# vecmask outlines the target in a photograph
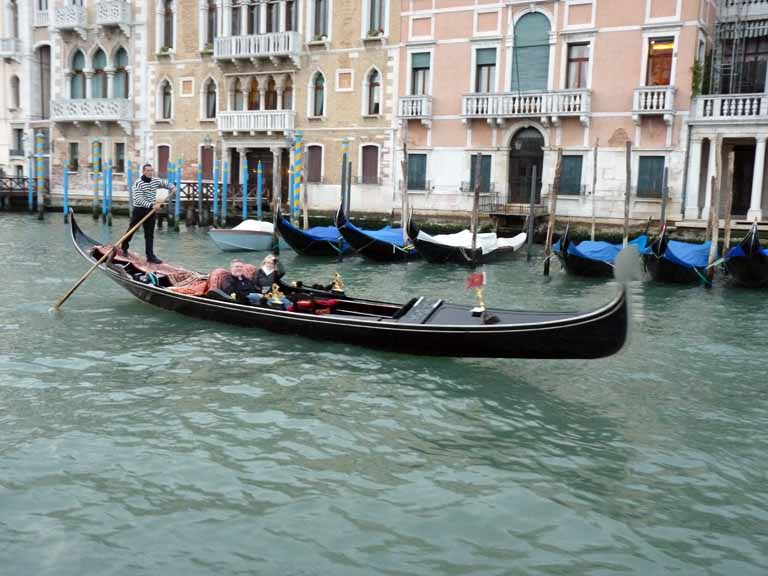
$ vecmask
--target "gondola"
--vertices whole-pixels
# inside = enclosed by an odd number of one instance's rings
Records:
[[[148,270],[142,268],[140,260],[121,260],[116,257],[99,266],[105,275],[139,299],[154,306],[196,318],[304,336],[329,343],[333,341],[408,354],[454,357],[534,358],[541,359],[572,358],[588,359],[609,356],[619,351],[625,343],[628,329],[628,314],[625,288],[608,304],[587,313],[514,311],[491,309],[479,314],[469,306],[449,304],[440,299],[426,297],[414,298],[404,305],[348,297],[343,291],[335,293],[281,283],[280,287],[287,298],[333,297],[325,302],[323,311],[293,311],[241,303],[217,290],[198,296],[173,291],[170,275],[152,274],[153,282],[145,283]],[[72,240],[79,253],[90,263],[95,263],[102,253],[98,243],[83,233],[72,214],[70,227]]]
[[[423,258],[430,262],[437,263],[482,264],[489,263],[502,257],[512,255],[525,243],[527,236],[524,232],[512,238],[498,238],[495,233],[482,233],[477,235],[476,249],[472,251],[472,234],[470,230],[464,230],[456,234],[432,236],[419,229],[411,217],[408,224],[408,234],[416,249]]]
[[[420,256],[413,245],[405,242],[402,228],[387,226],[378,230],[364,230],[356,226],[349,221],[342,205],[336,214],[335,223],[340,233],[353,249],[364,257],[377,262],[391,262],[412,260]]]
[[[708,283],[706,273],[711,245],[709,241],[700,244],[688,243],[668,239],[666,226],[663,226],[659,235],[643,252],[643,259],[646,270],[655,282],[683,284],[701,282]]]
[[[768,249],[762,247],[756,222],[751,229],[738,245],[729,250],[725,258],[725,267],[727,272],[733,279],[736,284],[748,288],[768,288]]]
[[[276,218],[278,231],[283,240],[297,253],[306,256],[334,256],[351,252],[350,244],[341,236],[337,226],[315,227],[303,230],[295,226],[278,211]]]
[[[617,244],[601,241],[584,241],[577,244],[571,240],[570,226],[568,226],[564,234],[553,246],[553,251],[561,261],[567,273],[573,275],[591,277],[614,277],[614,261],[623,248],[622,243]],[[641,254],[647,246],[647,235],[641,235],[629,242],[630,245],[635,245]]]

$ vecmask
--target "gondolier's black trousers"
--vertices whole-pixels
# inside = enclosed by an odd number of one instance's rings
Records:
[[[143,228],[145,239],[145,253],[147,257],[154,256],[153,246],[154,236],[154,232],[156,224],[156,215],[154,214],[143,223]],[[152,210],[151,208],[138,207],[134,206],[129,226],[129,230],[134,226]],[[132,235],[122,242],[121,248],[125,251],[128,250]]]

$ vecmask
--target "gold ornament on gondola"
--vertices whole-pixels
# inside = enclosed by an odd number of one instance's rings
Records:
[[[344,292],[344,285],[342,277],[337,271],[332,283],[332,291],[337,292]]]
[[[282,305],[283,301],[284,295],[280,290],[278,284],[273,284],[272,289],[266,296],[270,304],[277,304]]]

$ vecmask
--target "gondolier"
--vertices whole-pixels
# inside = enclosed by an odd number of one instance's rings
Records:
[[[169,199],[176,191],[176,187],[166,180],[153,177],[153,167],[149,162],[142,166],[142,174],[133,185],[133,210],[129,226],[129,230],[139,222],[154,209],[159,210],[164,202],[158,202],[156,198],[158,188],[164,188],[169,190]],[[156,221],[155,213],[144,222],[143,227],[145,239],[145,252],[148,263],[158,264],[163,262],[154,254],[153,244]],[[121,245],[122,250],[127,253],[131,237],[128,237]]]

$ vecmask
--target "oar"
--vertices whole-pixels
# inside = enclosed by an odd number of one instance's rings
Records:
[[[84,282],[88,278],[92,272],[111,256],[116,246],[120,245],[126,239],[136,232],[150,217],[156,213],[156,208],[154,208],[118,240],[113,245],[73,286],[64,296],[53,305],[49,312],[58,313],[60,308],[69,298]]]

